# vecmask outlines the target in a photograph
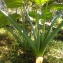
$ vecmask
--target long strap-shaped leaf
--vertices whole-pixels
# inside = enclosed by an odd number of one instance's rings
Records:
[[[17,33],[12,32],[14,31],[9,28],[5,26],[3,27],[5,28],[16,38],[18,42],[22,43],[21,39],[15,34]]]
[[[0,10],[1,13],[6,17],[8,17],[6,18],[10,20],[10,21],[20,33],[28,42],[31,46],[31,47],[34,51],[36,55],[37,53],[37,52],[36,48],[34,44],[34,42],[32,42],[32,41],[28,36],[17,23],[17,22],[12,19],[9,15],[4,12],[5,11]],[[23,31],[23,32],[22,33],[22,31]]]
[[[24,51],[25,47],[24,46],[26,43],[23,41],[22,41],[20,37],[16,35],[17,34],[13,32],[15,31],[13,31],[9,28],[3,25],[4,27],[5,28],[14,36],[19,44],[20,44]]]
[[[54,31],[48,38],[43,44],[40,50],[40,54],[43,54],[46,48],[47,44],[51,41],[61,28],[63,25],[63,20],[61,23]]]
[[[45,36],[44,38],[45,34],[45,28],[46,16],[48,4],[48,3],[47,1],[46,6],[44,12],[45,12],[44,15],[44,20],[43,24],[42,28],[43,26],[42,33],[42,44],[44,42]]]
[[[51,30],[53,26],[57,19],[58,18],[60,17],[60,14],[56,16],[56,17],[51,24],[48,30],[47,34],[45,38],[45,42],[51,33]]]

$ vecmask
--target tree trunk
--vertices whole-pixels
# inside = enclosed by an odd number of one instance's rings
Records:
[[[36,57],[36,63],[43,63],[43,57]]]

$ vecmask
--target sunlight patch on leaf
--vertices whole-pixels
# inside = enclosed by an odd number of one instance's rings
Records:
[[[49,1],[50,0],[36,0],[34,1],[38,4],[42,4]]]

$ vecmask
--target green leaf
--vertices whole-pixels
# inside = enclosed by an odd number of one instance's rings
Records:
[[[7,7],[12,8],[20,7],[22,5],[22,1],[20,0],[4,0],[4,1],[7,6]]]
[[[46,11],[46,18],[47,20],[51,18],[52,17],[52,13],[50,11]],[[45,9],[44,11],[43,9],[41,18],[44,18],[45,16]]]
[[[63,4],[55,3],[51,3],[53,4],[48,5],[47,9],[50,10],[63,10]],[[45,7],[41,8],[44,10],[47,8]]]
[[[6,17],[0,13],[0,26],[2,24],[7,25],[11,24],[10,23]]]
[[[29,11],[29,15],[34,18],[36,18],[36,12],[35,11],[31,11],[30,13]]]
[[[30,13],[29,11],[29,16],[34,17],[32,18],[36,18],[36,11],[31,11]],[[42,16],[41,14],[37,13],[37,14],[40,20],[41,17],[42,19],[41,15]]]
[[[51,9],[58,10],[63,9],[63,4],[52,4],[48,7]]]
[[[50,0],[33,0],[38,4],[42,4],[49,1]]]
[[[8,14],[15,20],[16,20],[20,18],[20,15],[16,13],[12,14]]]
[[[51,18],[52,17],[52,13],[49,11],[47,11],[46,14],[46,18],[47,20]],[[43,9],[42,14],[38,14],[39,19],[44,19],[45,13],[45,9],[44,11]],[[29,12],[29,15],[34,18],[36,18],[36,11],[33,11]]]

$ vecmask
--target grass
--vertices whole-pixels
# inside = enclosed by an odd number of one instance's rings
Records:
[[[14,37],[6,30],[4,28],[0,28],[0,63],[30,63],[31,60],[32,62],[32,63],[36,60],[32,60],[34,59],[34,56],[30,50],[30,49],[26,52],[24,53],[26,54],[22,54],[21,52],[21,48]],[[45,52],[44,57],[44,62],[42,63],[63,63],[63,42],[59,40],[52,40],[48,45]],[[26,58],[25,59],[25,57],[26,57]]]

